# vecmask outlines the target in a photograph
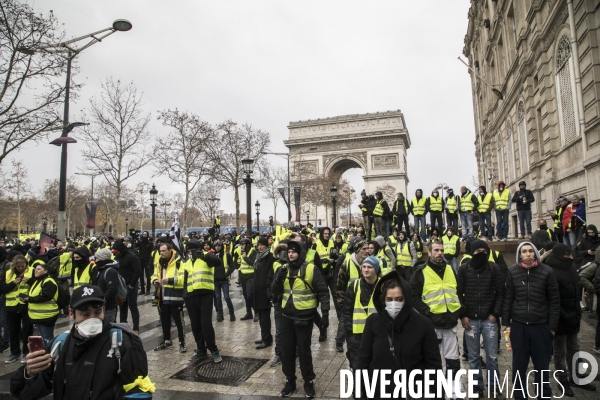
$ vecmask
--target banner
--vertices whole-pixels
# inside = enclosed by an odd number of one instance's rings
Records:
[[[296,213],[296,222],[300,222],[300,217],[301,219],[300,212],[300,205],[301,191],[301,187],[294,187],[294,197]]]
[[[21,241],[24,241],[28,239],[32,239],[39,240],[40,238],[40,234],[33,234],[35,233],[25,234],[21,233],[19,236],[19,240]]]
[[[87,202],[85,205],[86,214],[87,218],[87,223],[86,227],[90,229],[95,229],[96,210],[97,208],[98,203],[96,202]]]
[[[47,249],[51,247],[53,242],[58,240],[58,239],[49,235],[45,233],[41,233],[39,236],[39,245],[41,249],[40,251],[40,255],[44,255],[45,254]]]

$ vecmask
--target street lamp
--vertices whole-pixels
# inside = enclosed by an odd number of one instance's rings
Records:
[[[155,210],[158,192],[154,184],[153,184],[151,189],[149,193],[150,193],[151,205],[150,203],[152,210],[152,217],[151,215],[152,220],[151,224],[152,232],[152,237],[154,240],[155,236]]]
[[[43,233],[46,233],[47,229],[47,221],[48,223],[47,217],[43,217]]]
[[[28,224],[26,227],[26,230],[27,228],[26,232],[27,236],[29,234],[29,230],[30,226]]]
[[[252,223],[251,218],[251,184],[253,183],[253,179],[251,177],[252,172],[253,174],[253,169],[254,159],[242,159],[243,172],[247,175],[244,181],[246,184],[246,203],[247,201],[246,208],[247,213],[246,230],[246,235],[251,234]]]
[[[255,204],[257,220],[257,230],[259,233],[260,235],[260,226],[259,222],[260,208],[260,204],[258,200],[257,200]]]
[[[52,221],[52,234],[55,235],[56,235],[56,222],[54,218]]]
[[[128,235],[128,224],[129,220],[127,216],[125,219],[125,235]]]
[[[306,223],[308,226],[309,222],[310,210],[308,208],[305,210],[306,218]]]
[[[336,213],[337,189],[334,183],[332,183],[332,185],[330,189],[330,191],[332,198],[332,229],[335,229],[336,223],[337,222]]]
[[[450,187],[445,183],[439,183],[436,187],[436,189],[441,190],[442,190],[442,199],[444,199],[444,190],[446,190]]]
[[[72,60],[81,52],[96,43],[100,42],[105,38],[118,31],[127,31],[132,28],[132,24],[128,20],[120,19],[114,21],[111,27],[60,43],[44,45],[33,48],[29,47],[20,47],[16,50],[25,54],[32,55],[39,51],[43,51],[63,55],[67,60],[67,72],[65,88],[64,111],[62,136],[49,143],[51,144],[62,147],[59,188],[58,225],[57,236],[64,241],[65,238],[66,222],[66,196],[67,174],[67,145],[71,143],[76,143],[77,141],[67,135],[76,127],[90,124],[79,122],[69,123],[69,111],[71,68]],[[88,43],[79,48],[71,45],[84,39],[91,39]]]

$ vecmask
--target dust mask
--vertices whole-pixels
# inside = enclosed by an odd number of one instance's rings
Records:
[[[96,318],[90,318],[78,324],[75,324],[75,327],[82,338],[86,339],[91,338],[96,336],[102,332],[103,324],[103,320]]]
[[[385,309],[388,313],[393,319],[399,314],[403,307],[405,303],[404,301],[388,301],[390,302],[385,302],[386,306]]]

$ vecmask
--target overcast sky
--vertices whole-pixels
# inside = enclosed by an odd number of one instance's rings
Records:
[[[457,192],[460,185],[470,185],[472,176],[477,173],[474,142],[475,135],[469,75],[466,67],[458,61],[467,27],[469,0],[317,1],[215,1],[181,0],[168,2],[155,0],[26,0],[38,11],[46,13],[52,10],[64,27],[68,37],[75,37],[110,26],[115,19],[124,18],[132,22],[133,30],[123,33],[116,33],[78,56],[81,73],[74,79],[86,83],[76,104],[71,105],[71,121],[77,121],[92,96],[99,93],[101,82],[108,76],[134,83],[144,96],[145,109],[153,114],[150,133],[161,136],[166,131],[155,119],[158,110],[177,108],[195,113],[212,124],[230,118],[239,122],[247,122],[271,134],[272,151],[288,152],[282,141],[288,138],[287,124],[291,121],[402,109],[412,142],[408,155],[409,196],[419,187],[427,194],[440,182],[449,184]],[[31,145],[11,157],[25,160],[31,176],[39,178],[39,188],[45,178],[59,178],[60,149],[44,143],[38,146]],[[153,178],[150,165],[130,182],[131,187],[140,181],[155,182],[159,191],[183,192],[162,177]],[[75,172],[82,161],[79,144],[69,146],[69,175]],[[357,169],[345,173],[358,193],[363,188],[362,172]],[[224,190],[221,196],[223,210],[234,213],[233,190]],[[261,216],[272,214],[271,201],[263,200]],[[281,200],[277,214],[280,219],[285,219],[286,211]],[[285,165],[285,160],[273,155],[273,163]],[[79,177],[81,184],[90,185],[87,179]],[[252,198],[263,198],[257,189]],[[3,165],[5,171],[11,165],[8,159]]]

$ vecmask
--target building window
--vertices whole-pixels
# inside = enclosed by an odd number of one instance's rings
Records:
[[[563,35],[559,41],[556,57],[556,79],[559,108],[559,115],[561,134],[561,140],[563,145],[571,142],[579,136],[579,129],[575,115],[575,93],[574,76],[573,59],[571,56],[571,47],[569,39],[567,35]]]
[[[497,138],[498,163],[498,176],[499,180],[505,181],[505,164],[503,140],[502,132],[500,132]]]
[[[520,163],[521,174],[528,172],[529,168],[529,163],[528,144],[526,124],[525,111],[524,103],[519,101],[517,113],[518,117],[518,132]]]
[[[509,118],[506,122],[507,142],[507,154],[506,154],[508,161],[508,176],[511,183],[515,181],[515,161],[514,142],[512,124]]]

